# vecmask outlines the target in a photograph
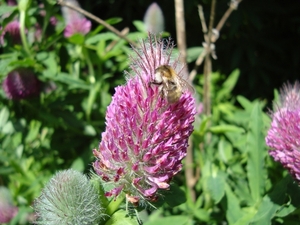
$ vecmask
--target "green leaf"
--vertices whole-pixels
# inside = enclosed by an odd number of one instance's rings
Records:
[[[237,69],[232,72],[223,84],[220,90],[218,90],[216,97],[216,102],[220,102],[221,100],[226,99],[229,97],[230,97],[231,93],[237,82],[240,73],[238,69]]]
[[[183,216],[170,216],[162,218],[158,218],[152,221],[148,221],[143,224],[145,225],[159,225],[157,224],[166,225],[185,225],[189,224],[190,218],[187,216],[181,215]]]
[[[253,105],[249,100],[242,96],[237,96],[237,100],[242,106],[246,111],[248,111],[252,110]]]
[[[275,184],[273,191],[269,194],[265,196],[264,197],[258,208],[257,212],[253,219],[252,218],[251,224],[260,225],[266,225],[271,224],[272,219],[276,216],[276,212],[280,211],[286,206],[285,202],[287,190],[288,186],[290,182],[293,182],[289,176],[280,181],[276,186]],[[299,192],[299,189],[295,192]]]
[[[94,127],[90,125],[86,125],[85,124],[83,133],[86,135],[91,136],[95,136],[97,133]]]
[[[244,129],[240,127],[232,125],[222,124],[224,125],[213,126],[208,129],[211,131],[211,132],[219,134],[220,133],[232,132],[243,133],[244,131]]]
[[[118,210],[118,211],[114,213],[111,217],[105,224],[106,225],[138,225],[137,219],[133,217],[129,217],[127,212],[124,210]]]
[[[216,204],[221,200],[225,193],[225,177],[223,173],[219,171],[216,172],[218,173],[213,173],[213,175],[207,179],[207,188]]]
[[[115,34],[108,32],[104,33],[103,33],[95,35],[90,37],[86,40],[85,44],[89,45],[96,44],[100,41],[115,40],[119,39],[118,38]]]
[[[240,207],[240,202],[239,200],[234,194],[228,185],[229,184],[225,184],[225,189],[227,202],[226,217],[228,221],[229,224],[233,224],[239,220],[240,218],[244,216],[244,213]]]
[[[247,142],[246,149],[248,157],[247,167],[247,173],[249,184],[250,190],[252,197],[255,202],[259,202],[261,200],[261,196],[264,190],[265,183],[264,183],[266,176],[266,170],[264,167],[264,159],[266,155],[266,151],[264,141],[264,137],[263,132],[264,128],[262,112],[260,108],[258,103],[255,103],[250,116],[249,121],[249,130],[247,134]]]
[[[0,132],[1,130],[5,124],[6,124],[9,117],[9,112],[7,108],[8,107],[3,107],[0,112]]]
[[[76,33],[74,34],[70,37],[68,38],[69,42],[74,43],[72,44],[82,45],[84,42],[85,36],[83,34],[79,33]]]
[[[85,167],[84,162],[84,160],[80,157],[79,157],[75,159],[72,164],[71,167],[72,168],[75,170],[83,172]]]
[[[192,48],[188,48],[187,51],[187,62],[189,63],[195,61],[202,52],[203,52],[204,48],[202,47],[190,47]]]
[[[226,163],[228,163],[229,160],[232,159],[233,153],[233,146],[222,137],[221,137],[219,142],[218,145],[218,152],[222,161]]]
[[[58,76],[55,77],[55,80],[67,84],[69,89],[74,89],[78,88],[80,89],[89,90],[91,86],[84,81],[78,78],[74,77],[69,74],[63,73],[59,73]]]
[[[134,25],[138,31],[147,33],[147,32],[144,22],[137,20],[133,21],[133,23]]]
[[[2,16],[4,14],[10,14],[12,12],[17,9],[17,6],[6,6],[1,4],[0,11],[0,16]]]
[[[174,207],[179,205],[185,202],[186,202],[186,197],[185,192],[181,189],[175,184],[171,184],[170,190],[166,191],[164,194],[164,199],[163,199],[169,206]],[[177,197],[174,197],[175,196]]]

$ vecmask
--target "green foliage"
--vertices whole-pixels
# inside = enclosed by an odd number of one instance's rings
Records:
[[[63,37],[64,23],[57,7],[53,7],[54,3],[43,1],[46,13],[45,17],[40,15],[41,10],[36,1],[22,1],[22,8],[0,5],[0,16],[10,12],[10,16],[3,18],[2,27],[16,18],[22,19],[21,27],[24,32],[21,43],[13,44],[5,36],[0,57],[0,81],[2,82],[11,70],[21,67],[31,68],[42,83],[41,92],[38,97],[16,101],[7,99],[3,90],[0,91],[0,185],[8,187],[14,198],[14,204],[20,208],[18,214],[9,224],[28,224],[33,213],[31,206],[35,198],[39,196],[44,185],[56,171],[71,168],[81,171],[89,171],[93,160],[92,149],[97,147],[101,133],[105,128],[104,120],[106,109],[110,102],[116,86],[125,83],[124,72],[128,67],[128,55],[131,47],[123,40],[100,25],[86,35],[76,34],[68,38]],[[187,187],[186,177],[180,174],[170,188],[156,204],[157,210],[147,209],[145,218],[137,207],[135,214],[139,214],[145,225],[158,224],[213,224],[227,224],[232,225],[255,224],[259,225],[274,224],[298,224],[300,191],[298,187],[282,168],[273,162],[268,156],[264,138],[271,120],[266,113],[265,102],[257,100],[251,101],[242,96],[233,96],[232,92],[239,79],[240,70],[236,69],[226,76],[218,72],[213,73],[211,79],[212,114],[208,116],[201,114],[197,115],[192,141],[193,159],[192,165],[186,163],[186,167],[191,166],[195,172],[200,171],[200,176],[195,175],[196,180],[192,190]],[[107,217],[102,224],[137,224],[136,218],[130,217],[125,208],[117,209],[115,201],[104,196],[105,188],[101,186],[98,180],[91,179],[101,198],[102,206],[107,209]],[[132,31],[126,36],[134,42],[147,36],[142,21],[133,21],[136,31]],[[194,62],[203,50],[202,46],[188,49],[188,62]],[[195,83],[196,94],[203,95],[203,76],[199,75]],[[117,24],[121,22],[121,18],[111,18],[105,21],[110,24]],[[54,27],[49,21],[51,16],[55,16],[58,21]],[[40,29],[39,37],[35,37],[38,25]]]

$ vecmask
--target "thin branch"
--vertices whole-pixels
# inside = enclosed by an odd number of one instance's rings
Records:
[[[184,9],[183,0],[175,0],[175,11],[176,29],[177,43],[179,51],[181,55],[181,57],[180,59],[183,64],[186,65],[186,37],[185,28]],[[188,72],[186,67],[185,66],[186,72]]]
[[[203,102],[204,112],[206,115],[210,115],[211,113],[210,86],[211,73],[212,69],[211,58],[210,50],[211,42],[212,32],[214,21],[216,4],[216,0],[212,0],[211,7],[210,17],[208,35],[208,41],[206,44],[207,47],[204,65],[204,85]]]
[[[206,38],[207,32],[207,26],[205,21],[204,12],[203,14],[203,9],[202,5],[198,5],[198,12],[202,28],[202,31],[204,35],[204,40],[207,41],[206,39],[208,38]]]
[[[175,0],[175,13],[176,29],[177,43],[179,51],[181,55],[180,60],[183,64],[184,65],[186,65],[186,39],[185,26],[184,11],[184,7],[183,0]],[[189,139],[189,146],[187,150],[186,163],[187,166],[185,171],[186,179],[186,184],[189,192],[193,201],[197,200],[196,199],[196,194],[194,188],[195,182],[195,178],[193,168],[192,169],[193,163],[193,156],[192,158],[193,153],[191,137]],[[184,67],[185,71],[184,72],[188,75],[188,71],[187,67]]]
[[[188,189],[191,197],[191,199],[194,203],[196,199],[196,194],[194,190],[195,181],[193,167],[193,155],[192,142],[190,138],[189,139],[189,145],[187,149],[186,161],[185,166],[185,177],[187,189]]]
[[[202,63],[207,53],[211,53],[210,49],[211,47],[212,46],[208,45],[208,40],[210,40],[210,43],[214,43],[218,39],[219,33],[226,21],[234,10],[237,10],[237,8],[239,4],[242,0],[231,0],[229,7],[219,22],[215,29],[212,29],[211,38],[209,39],[207,35],[207,28],[205,20],[203,11],[203,7],[200,5],[198,6],[198,10],[203,32],[204,34],[204,38],[208,51],[206,51],[206,47],[198,57],[195,63],[194,69],[190,72],[189,76],[189,80],[192,82],[197,74],[197,71],[199,67]]]
[[[105,52],[109,52],[119,41],[120,39],[116,40],[115,40],[110,43],[105,49]],[[121,34],[125,36],[126,35],[129,33],[129,28],[127,27],[125,28],[121,31]]]
[[[223,16],[216,27],[216,31],[217,29],[220,33],[220,31],[224,25],[226,21],[230,15],[235,9],[236,11],[239,4],[242,0],[232,0],[230,4],[229,3],[229,7],[226,12],[225,12]]]
[[[193,69],[190,73],[189,76],[189,81],[192,83],[195,78],[196,74],[197,76],[197,71],[199,67],[202,63],[206,55],[206,50],[204,49],[200,55],[198,57],[196,61]]]
[[[130,40],[125,36],[118,30],[112,26],[101,19],[86,11],[81,8],[76,6],[69,2],[65,2],[64,0],[59,0],[56,2],[62,6],[68,7],[76,11],[93,20],[102,25],[109,30],[114,33],[119,37],[125,40],[133,46],[136,46],[136,43],[135,43]]]

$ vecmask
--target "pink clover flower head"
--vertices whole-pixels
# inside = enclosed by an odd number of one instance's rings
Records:
[[[266,144],[272,149],[268,152],[274,159],[275,161],[279,161],[290,173],[299,183],[300,181],[300,86],[298,82],[293,85],[288,84],[283,87],[280,93],[280,99],[279,103],[275,108],[274,112],[272,112],[272,119],[271,126],[268,132],[266,139]]]
[[[64,36],[67,38],[77,33],[83,34],[84,35],[88,33],[91,29],[92,25],[91,21],[86,19],[82,14],[68,7],[62,7],[62,12],[66,25],[66,27],[64,31]],[[66,0],[68,3],[80,8],[78,1],[74,0]]]
[[[67,37],[65,38],[70,37],[75,34],[78,33],[85,35],[86,34],[91,30],[91,25],[92,27],[91,21],[90,21],[85,18],[79,18],[72,21],[68,24],[67,25],[64,31],[64,36]]]
[[[8,6],[13,6],[17,5],[17,2],[14,0],[8,0],[7,3]]]
[[[13,207],[12,199],[11,195],[8,189],[4,187],[0,187],[0,223],[8,223],[15,217],[18,212],[18,208],[14,206]]]
[[[3,45],[4,43],[4,36],[8,34],[12,41],[12,43],[17,44],[21,43],[20,28],[20,26],[19,21],[15,20],[10,22],[4,27],[4,31],[3,29],[0,39],[0,44]]]
[[[40,82],[30,69],[20,68],[10,72],[5,79],[2,85],[7,97],[10,99],[18,100],[27,98],[38,94],[40,90]]]
[[[194,117],[196,113],[195,105],[195,101],[191,93],[187,91],[183,92],[179,100],[173,103],[169,103],[167,99],[162,93],[161,87],[153,83],[156,69],[162,65],[167,65],[173,68],[179,76],[183,76],[183,67],[180,63],[178,58],[174,59],[171,55],[173,46],[170,40],[165,42],[154,35],[149,34],[148,41],[142,41],[140,48],[133,48],[135,55],[130,57],[132,73],[128,73],[128,79],[126,85],[115,87],[115,93],[110,104],[107,109],[106,120],[106,130],[102,134],[102,138],[98,149],[94,149],[93,154],[97,158],[93,165],[95,171],[101,177],[103,181],[113,184],[114,188],[107,192],[105,196],[111,196],[116,197],[122,192],[126,193],[127,200],[133,204],[144,203],[149,203],[157,200],[160,194],[158,190],[168,190],[170,186],[170,182],[173,176],[177,174],[182,168],[182,159],[186,156],[186,152],[188,145],[188,139],[193,130]]]

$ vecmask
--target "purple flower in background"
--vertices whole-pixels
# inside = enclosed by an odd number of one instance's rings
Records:
[[[84,35],[88,33],[91,29],[91,21],[90,21],[85,18],[78,18],[73,20],[68,24],[67,25],[64,31],[64,35],[65,37],[69,37],[77,33],[84,34]]]
[[[20,26],[19,21],[15,20],[10,22],[9,22],[3,29],[2,33],[0,37],[0,44],[3,45],[4,45],[4,37],[5,35],[9,35],[9,36],[12,41],[12,43],[17,44],[21,43],[20,28]]]
[[[44,9],[44,5],[45,4],[41,3],[39,5],[40,12],[38,13],[43,17],[47,16],[46,15],[46,10]],[[55,16],[51,16],[50,19],[50,24],[54,26],[56,25],[58,21],[56,17]]]
[[[24,99],[31,96],[36,95],[39,93],[40,85],[40,83],[36,76],[28,69],[20,68],[10,72],[5,79],[2,85],[7,97],[10,99],[16,99],[14,100]]]
[[[272,122],[266,138],[266,144],[272,149],[268,152],[275,160],[280,162],[290,173],[294,178],[300,182],[300,87],[298,82],[293,85],[285,85],[280,94],[280,99],[279,103],[275,108],[274,112],[272,112]]]
[[[188,139],[193,130],[194,116],[196,112],[195,107],[195,101],[190,92],[186,91],[182,94],[179,100],[173,103],[169,103],[166,97],[164,96],[160,86],[154,83],[156,69],[163,65],[170,66],[180,77],[184,77],[183,70],[178,58],[174,59],[171,55],[173,46],[171,42],[164,43],[163,40],[158,39],[153,35],[149,35],[149,39],[146,42],[142,41],[140,49],[134,48],[135,56],[131,56],[131,64],[132,74],[128,74],[128,80],[125,86],[119,86],[115,88],[115,93],[110,104],[107,109],[106,120],[106,131],[102,134],[102,138],[98,149],[94,149],[93,153],[97,159],[93,165],[95,172],[106,182],[113,184],[113,188],[105,194],[111,196],[117,197],[122,191],[127,195],[127,200],[134,204],[157,200],[159,195],[158,190],[169,190],[171,178],[180,171],[182,167],[181,160],[186,156],[186,152],[188,145]]]
[[[7,3],[8,6],[13,6],[17,5],[17,2],[14,0],[8,0]]]
[[[91,25],[91,21],[87,20],[83,15],[76,11],[67,7],[62,7],[62,11],[63,15],[66,25],[66,27],[64,31],[64,35],[65,37],[69,37],[77,33],[83,34],[84,35],[88,33],[91,29],[92,23]],[[79,3],[75,0],[66,0],[66,2],[70,3],[75,6],[80,7]]]
[[[0,223],[6,223],[10,222],[13,217],[17,214],[18,210],[18,208],[14,206],[13,207],[12,199],[11,195],[8,189],[4,187],[0,187]]]

